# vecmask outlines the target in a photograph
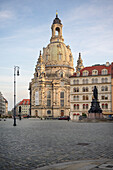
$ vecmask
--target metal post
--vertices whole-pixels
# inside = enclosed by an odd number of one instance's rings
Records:
[[[13,126],[16,126],[16,67],[18,69],[17,72],[17,76],[19,76],[19,67],[18,66],[14,66],[14,116],[13,114],[14,118],[14,122]]]

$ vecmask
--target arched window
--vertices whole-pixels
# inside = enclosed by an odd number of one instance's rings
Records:
[[[77,102],[79,100],[79,96],[77,96]]]
[[[77,86],[77,92],[79,92],[79,88]]]
[[[79,99],[79,96],[73,96],[73,100],[76,101],[80,100]]]
[[[108,81],[108,78],[105,78],[105,83],[109,82]]]
[[[101,89],[101,91],[104,91],[104,86],[102,86]]]
[[[85,92],[85,87],[83,87],[82,91]]]
[[[83,96],[83,100],[85,100],[85,96]]]
[[[74,92],[76,92],[76,88],[74,86],[73,91]]]
[[[77,106],[78,105],[74,104],[74,110],[76,110]]]
[[[105,109],[108,109],[108,104],[106,102],[105,107]]]
[[[102,104],[102,109],[104,109],[104,104]]]
[[[73,84],[76,84],[76,80],[73,80]]]
[[[76,96],[73,96],[73,100],[76,101]]]
[[[102,84],[103,83],[105,82],[103,77],[101,80]]]
[[[94,69],[93,71],[92,69],[92,75],[98,75],[98,70]]]
[[[83,84],[85,84],[85,79],[82,80]]]
[[[35,110],[35,115],[37,118],[38,114],[38,110]]]
[[[63,72],[60,72],[60,77],[63,78]]]
[[[83,104],[83,109],[85,109],[85,104]]]
[[[83,84],[88,84],[88,79],[84,79],[82,80]]]
[[[90,73],[86,70],[84,70],[82,74],[84,75],[82,76],[88,76],[88,73]]]
[[[86,92],[88,92],[89,91],[87,86],[86,88]]]
[[[79,110],[79,104],[77,104],[77,110]]]
[[[74,86],[73,91],[74,92],[79,92],[79,88],[77,87],[76,89]]]
[[[101,72],[102,75],[107,75],[108,74],[108,70],[107,69],[103,69]]]
[[[77,84],[79,84],[79,80],[77,78]]]
[[[88,109],[88,104],[86,104],[86,109]]]
[[[95,82],[96,83],[98,83],[98,79],[96,77]]]
[[[55,34],[55,36],[59,36],[60,28],[58,27],[56,27]]]
[[[108,86],[105,86],[105,91],[108,91]]]
[[[86,95],[86,100],[88,100],[88,95]]]
[[[92,80],[92,83],[94,83],[94,77]]]
[[[88,84],[88,79],[86,79],[86,84]]]

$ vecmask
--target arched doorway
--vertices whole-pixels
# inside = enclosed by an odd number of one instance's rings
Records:
[[[38,117],[38,112],[39,111],[35,110],[35,116]]]
[[[64,116],[64,110],[61,110],[61,116]]]

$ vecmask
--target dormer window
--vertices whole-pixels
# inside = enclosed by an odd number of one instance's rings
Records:
[[[92,70],[92,75],[98,75],[98,70],[94,69],[96,70]]]
[[[103,69],[101,72],[102,75],[107,75],[108,74],[108,70],[107,69]]]
[[[83,71],[83,76],[88,76],[88,73],[90,73],[86,70]]]

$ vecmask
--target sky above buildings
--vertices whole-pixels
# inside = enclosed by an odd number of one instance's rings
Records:
[[[20,75],[17,79],[17,102],[25,98],[29,98],[29,83],[33,77],[33,74],[35,70],[35,66],[39,55],[39,51],[41,50],[49,44],[51,36],[51,26],[54,19],[56,15],[56,10],[58,11],[58,15],[62,22],[63,26],[63,32],[64,42],[66,45],[70,45],[74,60],[74,66],[75,68],[78,57],[80,51],[82,56],[84,66],[88,66],[96,64],[105,64],[107,60],[111,63],[113,60],[113,0],[55,0],[0,0],[0,90],[9,103],[9,110],[11,110],[13,106],[13,82],[14,66],[20,66]]]

